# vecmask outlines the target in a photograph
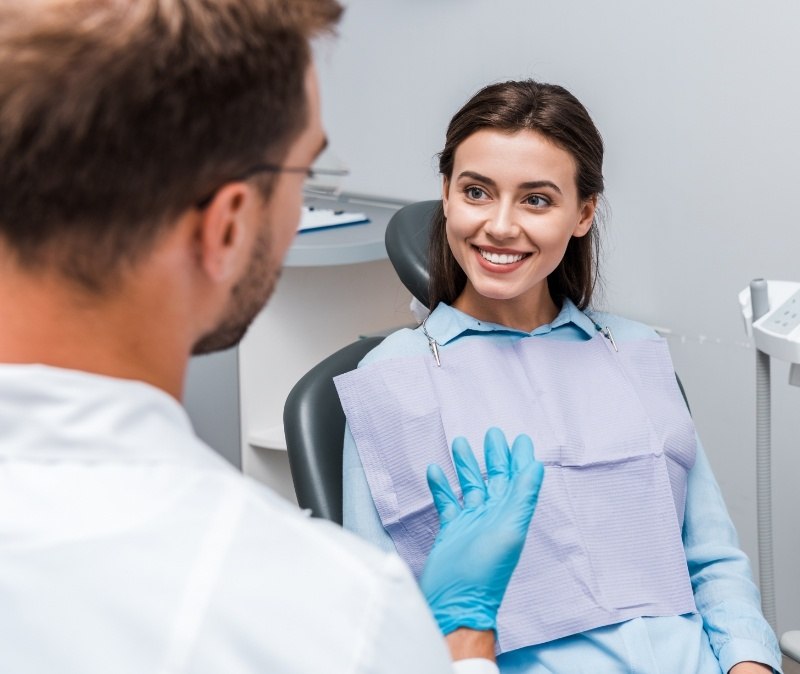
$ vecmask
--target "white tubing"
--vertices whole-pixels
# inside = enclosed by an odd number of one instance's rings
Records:
[[[759,581],[762,600],[762,612],[772,628],[776,631],[776,611],[773,552],[771,480],[771,385],[770,356],[756,348],[756,466]],[[768,287],[768,282],[760,277],[750,282],[750,295],[752,310],[752,319],[754,323],[768,312],[770,307]]]
[[[757,350],[756,355],[756,461],[759,582],[762,600],[762,612],[769,623],[776,631],[776,610],[772,526],[771,465],[771,387],[770,356]]]

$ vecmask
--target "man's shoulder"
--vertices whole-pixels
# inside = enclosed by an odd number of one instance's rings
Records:
[[[269,650],[279,654],[291,653],[298,671],[319,671],[318,656],[327,659],[329,671],[342,671],[341,663],[373,657],[359,651],[360,645],[369,648],[385,639],[396,640],[411,624],[431,641],[438,636],[424,601],[408,568],[397,555],[383,552],[333,523],[310,517],[269,490],[243,478],[234,488],[238,490],[243,507],[209,606],[209,629],[213,635],[223,630],[236,631],[238,642],[256,650]],[[269,640],[265,641],[263,629],[265,622],[270,626]],[[301,644],[315,644],[308,652],[303,651]]]
[[[390,578],[398,573],[405,577],[405,567],[396,556],[385,553],[335,524],[312,516],[284,499],[268,488],[244,476],[236,487],[242,490],[244,505],[241,520],[241,535],[248,545],[255,547],[261,545],[273,552],[278,549],[299,558],[309,554],[313,560],[312,566],[318,566],[327,579],[334,573],[338,573],[340,581],[349,576],[363,582],[365,575],[374,574]]]

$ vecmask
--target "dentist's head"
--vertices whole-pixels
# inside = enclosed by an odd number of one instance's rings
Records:
[[[342,10],[336,0],[221,0],[214,2],[83,0],[11,0],[0,7],[0,221],[0,258],[8,282],[0,289],[6,308],[6,360],[49,364],[145,378],[177,394],[176,378],[127,370],[134,363],[164,369],[167,358],[184,362],[190,353],[224,348],[237,342],[270,294],[299,221],[304,175],[326,143],[320,119],[318,88],[308,41],[333,28]],[[30,321],[13,320],[20,287],[44,326],[49,318],[63,326],[62,340],[32,333]],[[89,326],[98,357],[92,361],[76,353],[82,334]],[[104,336],[118,345],[102,356]],[[164,363],[152,352],[160,342]]]

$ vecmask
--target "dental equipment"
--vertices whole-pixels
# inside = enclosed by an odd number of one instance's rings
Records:
[[[753,339],[756,349],[756,418],[757,504],[759,579],[764,615],[772,627],[776,630],[776,615],[771,502],[771,386],[770,359],[774,357],[790,363],[789,383],[800,387],[800,283],[756,279],[738,295],[747,335]]]

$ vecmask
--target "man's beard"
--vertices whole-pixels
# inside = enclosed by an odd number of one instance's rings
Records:
[[[198,340],[193,347],[191,355],[201,355],[230,348],[240,342],[252,322],[267,302],[273,291],[281,272],[280,265],[270,268],[269,255],[268,226],[259,233],[250,260],[243,276],[232,289],[229,305],[229,310],[215,329]]]

